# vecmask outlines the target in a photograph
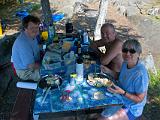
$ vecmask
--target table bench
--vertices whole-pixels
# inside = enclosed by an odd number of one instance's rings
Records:
[[[32,105],[34,97],[35,91],[33,90],[27,89],[23,89],[19,88],[18,95],[17,93],[16,101],[13,107],[12,114],[11,112],[10,120],[30,120],[32,117],[31,112],[32,114]]]
[[[4,89],[1,91],[3,91],[1,97],[4,97],[7,92],[9,87],[10,87],[10,83],[11,84],[13,80],[13,76],[11,74],[10,70],[11,62],[6,62],[2,64],[0,62],[0,73],[3,74],[7,74],[9,76],[8,79],[4,79],[3,81],[0,77],[1,83],[2,84],[3,84]]]

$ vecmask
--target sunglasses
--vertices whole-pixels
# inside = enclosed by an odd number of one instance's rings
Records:
[[[122,51],[124,53],[126,53],[130,52],[131,54],[135,54],[137,52],[133,49],[123,48]]]

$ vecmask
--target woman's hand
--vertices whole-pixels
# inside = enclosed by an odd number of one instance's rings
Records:
[[[114,83],[113,86],[108,88],[107,90],[110,92],[120,94],[124,94],[125,92],[123,89],[118,86],[117,87]]]

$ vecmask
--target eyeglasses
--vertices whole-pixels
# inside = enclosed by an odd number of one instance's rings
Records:
[[[136,52],[137,51],[133,49],[123,48],[122,51],[124,53],[126,53],[130,52],[131,54],[135,54]]]

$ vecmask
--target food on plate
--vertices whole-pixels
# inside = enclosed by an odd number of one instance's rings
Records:
[[[55,75],[51,76],[49,76],[45,79],[47,83],[47,84],[51,85],[56,86],[60,85],[60,80],[59,76]]]
[[[87,79],[88,84],[96,87],[103,87],[103,86],[107,87],[112,86],[112,81],[106,77],[102,76],[101,75],[101,74],[94,73],[90,73],[88,76],[88,81]]]
[[[99,92],[95,92],[93,95],[93,97],[95,100],[99,100],[104,99],[104,94],[102,92],[98,91]]]

